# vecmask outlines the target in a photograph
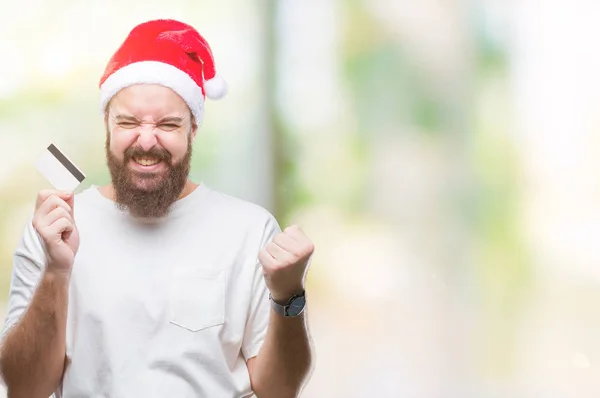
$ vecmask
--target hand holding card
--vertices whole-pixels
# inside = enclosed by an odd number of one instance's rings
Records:
[[[35,163],[35,167],[53,186],[56,190],[43,190],[39,192],[36,204],[36,208],[32,225],[43,241],[48,263],[48,270],[62,274],[69,274],[79,246],[79,235],[76,225],[73,211],[74,205],[74,197],[73,192],[86,177],[54,144],[50,144]]]
[[[47,190],[43,190],[38,193],[32,225],[41,238],[43,243],[47,262],[47,270],[56,274],[68,276],[70,274],[74,259],[79,247],[79,233],[75,223],[74,208],[74,193],[67,191]]]

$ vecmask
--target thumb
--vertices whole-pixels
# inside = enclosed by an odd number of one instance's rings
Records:
[[[72,192],[68,192],[62,195],[61,194],[61,198],[70,206],[72,213],[74,210],[74,195]]]

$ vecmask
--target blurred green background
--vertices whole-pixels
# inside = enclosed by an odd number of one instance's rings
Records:
[[[206,118],[194,147],[192,177],[214,188],[263,205],[275,214],[282,226],[298,222],[317,245],[309,277],[309,319],[317,353],[316,370],[302,397],[417,397],[596,397],[600,392],[600,244],[600,142],[599,138],[600,60],[596,46],[600,5],[590,1],[418,0],[327,0],[283,1],[199,0],[57,1],[23,0],[0,5],[0,141],[5,155],[0,168],[0,297],[7,297],[14,249],[38,191],[49,186],[32,165],[49,142],[54,142],[88,175],[79,190],[110,181],[104,158],[104,128],[98,105],[98,81],[108,60],[134,25],[152,18],[178,18],[195,26],[212,45],[218,72],[229,82],[230,93],[224,100],[207,102]]]

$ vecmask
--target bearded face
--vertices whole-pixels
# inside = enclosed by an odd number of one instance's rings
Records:
[[[139,147],[131,147],[126,150],[122,160],[118,159],[111,150],[110,134],[108,132],[105,146],[107,162],[114,188],[116,205],[121,209],[128,211],[132,216],[140,218],[159,218],[168,215],[170,207],[179,197],[186,183],[190,169],[192,152],[191,141],[189,139],[187,150],[183,158],[177,162],[173,163],[171,154],[163,148],[152,148],[146,151]],[[133,163],[153,166],[157,164],[164,164],[159,171],[143,171],[130,166]]]
[[[138,218],[159,218],[168,215],[172,205],[180,196],[186,185],[190,169],[192,153],[192,142],[197,129],[188,106],[172,89],[158,85],[141,84],[124,88],[113,98],[108,106],[105,120],[107,131],[105,148],[107,163],[110,173],[114,190],[114,200],[119,208]]]

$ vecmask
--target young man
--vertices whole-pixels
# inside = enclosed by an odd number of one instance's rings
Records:
[[[45,398],[54,393],[56,397],[210,397],[296,397],[309,376],[312,355],[304,311],[304,282],[313,245],[296,225],[281,231],[275,219],[263,208],[218,192],[188,179],[193,141],[203,115],[204,97],[217,98],[225,93],[224,82],[216,75],[210,47],[193,27],[174,20],[153,20],[135,27],[111,59],[99,86],[107,131],[106,153],[112,184],[100,187],[93,186],[78,195],[54,190],[39,192],[34,213],[15,251],[8,312],[2,336],[0,370],[11,397]]]

